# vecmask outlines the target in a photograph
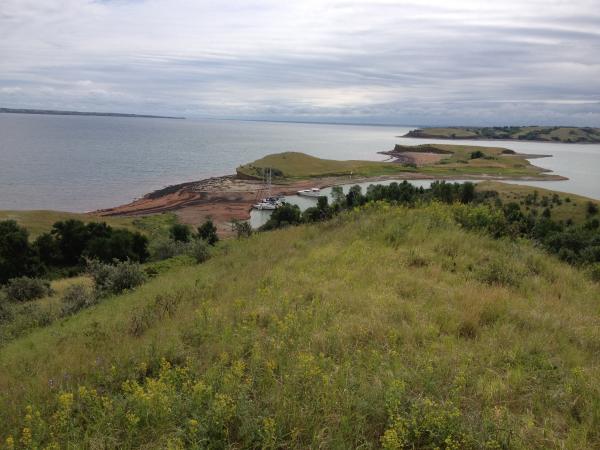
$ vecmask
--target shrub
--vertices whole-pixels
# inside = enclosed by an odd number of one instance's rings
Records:
[[[36,278],[22,277],[14,278],[9,281],[6,287],[6,294],[8,299],[12,301],[28,301],[43,297],[52,294],[53,292],[48,281]]]
[[[470,159],[477,159],[482,158],[485,156],[483,152],[478,150],[473,152],[470,155]]]
[[[7,220],[5,221],[0,221],[0,284],[6,283],[9,279],[25,275],[31,275],[34,271],[34,262],[33,258],[34,254],[29,244],[27,230],[19,225],[13,220]]]
[[[145,280],[146,276],[141,266],[135,262],[127,261],[117,262],[113,265],[103,263],[96,260],[89,260],[87,269],[89,274],[93,279],[95,288],[99,296],[111,294],[118,294],[125,290],[134,288],[142,284]]]
[[[270,218],[261,228],[261,230],[268,230],[285,227],[285,226],[299,224],[301,221],[301,214],[300,209],[297,205],[293,205],[285,202],[283,205],[274,210]]]
[[[594,203],[590,201],[588,201],[586,206],[586,210],[589,215],[595,215],[597,214],[599,210],[598,206]]]
[[[238,238],[249,237],[251,236],[253,231],[251,226],[249,222],[247,221],[240,221],[234,220],[232,223],[233,228]]]
[[[87,286],[83,284],[74,284],[66,289],[61,299],[62,303],[62,314],[67,315],[74,314],[82,309],[87,308],[97,303],[97,299],[92,290]]]
[[[176,241],[169,238],[158,238],[151,241],[149,247],[150,259],[153,261],[159,261],[163,260],[184,254],[186,251],[186,243],[181,241]]]
[[[170,237],[175,241],[184,242],[188,242],[190,239],[191,233],[190,229],[187,225],[183,224],[175,224],[171,226],[169,231]]]
[[[208,243],[202,239],[196,239],[187,245],[187,253],[195,259],[199,263],[206,261],[210,256],[210,249]]]
[[[198,229],[198,238],[199,238],[207,242],[211,246],[216,244],[219,240],[217,233],[217,229],[211,219],[207,219]]]
[[[483,282],[490,285],[517,286],[520,284],[520,275],[516,269],[514,269],[513,265],[507,261],[494,260],[484,265],[477,271],[476,275],[479,281]]]

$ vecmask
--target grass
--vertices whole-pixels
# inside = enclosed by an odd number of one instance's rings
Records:
[[[546,174],[545,170],[531,164],[524,157],[504,148],[460,145],[427,144],[416,146],[404,146],[396,145],[395,152],[443,153],[448,155],[438,162],[416,168],[395,162],[347,161],[327,160],[296,152],[273,154],[237,168],[238,177],[262,179],[265,169],[272,168],[275,179],[281,181],[331,176],[347,176],[352,175],[362,177],[391,176],[409,172],[437,176],[457,177],[466,176],[476,177],[489,176],[512,178],[556,179],[555,175]],[[472,159],[470,154],[477,151],[483,153],[484,157]]]
[[[105,222],[109,225],[119,228],[125,228],[135,231],[140,231],[146,233],[156,232],[164,229],[176,222],[176,216],[171,213],[166,213],[149,216],[139,217],[123,217],[103,216],[47,210],[26,210],[22,211],[14,210],[5,210],[0,212],[0,221],[5,220],[15,220],[29,231],[31,239],[34,239],[41,234],[50,230],[55,222],[72,219],[79,220],[86,222]]]
[[[478,183],[477,190],[482,191],[486,190],[498,192],[500,198],[504,203],[517,202],[525,212],[532,210],[536,210],[540,215],[547,206],[550,210],[552,219],[558,221],[566,221],[570,219],[575,223],[582,223],[588,218],[587,207],[589,202],[596,204],[600,209],[600,201],[573,194],[544,189],[536,187],[518,185],[489,181]],[[536,191],[537,193],[537,200],[535,204],[528,204],[528,197],[530,200]]]
[[[452,127],[442,128],[436,127],[414,130],[405,135],[408,137],[413,137],[447,139],[488,139],[511,140],[528,140],[570,143],[575,142],[596,143],[600,142],[600,128],[582,127],[558,127],[527,126],[525,127]]]
[[[99,305],[35,331],[0,349],[0,440],[41,447],[55,441],[63,447],[130,448],[487,448],[598,448],[600,444],[600,287],[580,272],[524,242],[497,240],[462,230],[452,221],[453,207],[438,205],[409,209],[378,205],[342,214],[329,222],[258,234],[246,240],[220,243],[217,255],[201,266],[173,268],[135,291],[108,299]]]
[[[533,165],[522,155],[517,154],[513,151],[505,148],[465,145],[425,144],[424,145],[410,146],[396,145],[394,153],[412,152],[444,154],[448,155],[438,162],[430,165],[419,167],[418,172],[432,175],[451,176],[467,175],[472,176],[497,176],[515,178],[520,178],[524,177],[540,179],[556,178],[555,176],[544,174],[545,170]],[[472,158],[473,152],[480,152],[484,156],[479,158]]]
[[[240,166],[236,170],[239,176],[262,179],[263,169],[272,168],[276,174],[288,179],[308,178],[330,176],[347,176],[351,175],[368,177],[375,176],[397,174],[403,172],[410,171],[410,169],[398,164],[386,162],[362,161],[356,160],[342,161],[322,159],[298,152],[287,152],[276,154],[272,154],[248,164]]]

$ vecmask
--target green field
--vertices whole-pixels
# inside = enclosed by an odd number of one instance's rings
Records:
[[[140,231],[146,233],[151,233],[167,227],[176,221],[176,215],[168,213],[141,217],[136,218],[132,217],[117,217],[99,216],[91,214],[86,214],[65,212],[46,210],[30,210],[18,211],[2,210],[0,213],[0,221],[7,220],[14,220],[28,230],[31,239],[34,239],[41,234],[50,230],[55,222],[73,219],[85,222],[106,222],[107,224],[117,228],[125,228],[135,231]]]
[[[508,140],[528,140],[550,142],[575,143],[600,143],[600,128],[582,127],[535,126],[527,126],[524,127],[435,127],[413,130],[406,134],[405,137],[411,137],[437,139],[485,139]]]
[[[407,168],[395,163],[366,161],[343,161],[323,159],[297,152],[287,152],[276,154],[272,154],[248,164],[242,165],[236,169],[238,176],[257,179],[262,179],[264,170],[268,168],[273,169],[273,179],[281,178],[295,179],[332,176],[348,176],[353,175],[366,177],[396,174],[407,171]]]
[[[61,319],[21,337],[0,349],[0,441],[21,448],[42,448],[58,442],[61,448],[490,448],[600,448],[600,286],[589,279],[586,273],[557,260],[525,241],[497,240],[461,229],[452,219],[456,206],[433,205],[414,209],[379,204],[344,213],[327,222],[258,234],[248,239],[221,243],[214,258],[199,266],[175,267],[132,292],[110,298],[67,319]]]

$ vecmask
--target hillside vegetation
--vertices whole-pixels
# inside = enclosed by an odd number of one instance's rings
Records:
[[[590,217],[589,213],[590,205],[595,205],[596,209],[600,209],[600,201],[570,193],[561,192],[537,187],[521,185],[492,181],[485,181],[477,184],[477,190],[482,191],[487,190],[497,192],[500,199],[504,204],[512,202],[518,203],[525,212],[534,212],[540,216],[545,209],[549,209],[552,219],[556,221],[579,223],[583,223]]]
[[[432,204],[414,209],[373,202],[333,217],[330,221],[256,234],[247,239],[221,243],[212,259],[201,265],[173,268],[131,292],[119,295],[22,337],[0,349],[0,436],[7,447],[36,448],[56,443],[55,448],[416,448],[599,448],[600,442],[600,287],[579,270],[555,259],[526,241],[493,238],[461,229],[454,217],[471,213],[473,206]]]
[[[510,140],[526,140],[550,142],[577,143],[600,143],[600,128],[584,127],[535,126],[526,126],[523,127],[436,127],[413,130],[407,133],[405,137],[427,138],[434,139],[475,139]]]
[[[386,162],[364,161],[355,160],[343,161],[323,159],[298,152],[286,152],[268,155],[251,163],[240,166],[236,170],[238,176],[256,179],[263,179],[266,169],[272,169],[273,178],[307,178],[329,176],[344,176],[353,175],[366,177],[397,174],[406,171],[406,168],[398,164]]]
[[[139,231],[143,233],[150,233],[158,229],[170,226],[176,222],[175,215],[167,213],[135,218],[129,217],[115,217],[47,210],[0,210],[0,221],[9,220],[14,220],[21,226],[25,227],[28,230],[30,239],[35,239],[40,235],[51,230],[53,224],[59,221],[65,221],[70,219],[83,221],[84,223],[95,222],[104,222],[111,226],[118,228],[125,228],[131,231]]]

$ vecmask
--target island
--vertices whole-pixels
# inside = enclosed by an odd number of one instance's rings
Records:
[[[508,140],[554,142],[567,143],[600,143],[600,128],[584,127],[550,126],[506,126],[504,127],[441,127],[421,128],[410,131],[402,137],[422,138],[433,139],[488,140]]]
[[[89,116],[121,117],[132,118],[148,118],[171,119],[185,119],[185,117],[166,116],[154,115],[133,114],[121,113],[93,112],[72,111],[54,110],[33,109],[11,108],[0,108],[0,113],[25,114],[50,115],[66,115]]]

